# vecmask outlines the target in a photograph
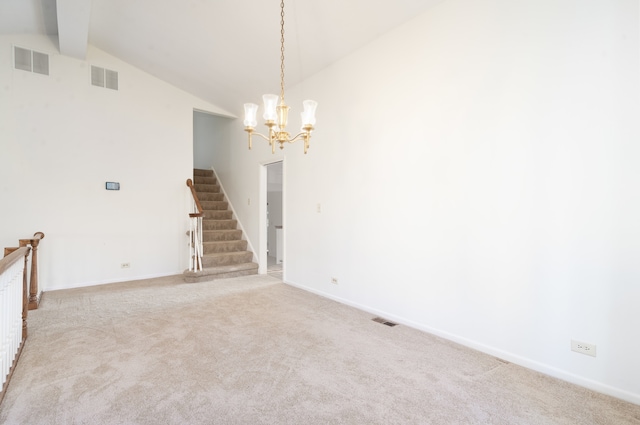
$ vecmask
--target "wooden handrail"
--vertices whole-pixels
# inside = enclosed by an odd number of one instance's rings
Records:
[[[187,185],[190,189],[198,212],[196,213],[190,213],[189,216],[192,217],[204,217],[205,215],[201,204],[199,200],[192,180],[191,179],[187,179],[186,183]]]
[[[17,249],[16,249],[0,260],[0,274],[4,273],[4,272],[16,262],[17,262],[19,258],[26,256],[29,252],[29,247],[22,247]]]

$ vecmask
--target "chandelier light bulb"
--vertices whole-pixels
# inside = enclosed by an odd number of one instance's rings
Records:
[[[244,104],[245,116],[244,123],[245,127],[254,127],[257,125],[256,114],[257,116],[258,105],[251,103]]]
[[[316,122],[315,113],[318,103],[312,100],[305,100],[303,103],[304,110],[301,114],[302,118],[302,123],[303,127],[309,125],[314,126]]]
[[[264,108],[264,112],[263,116],[264,120],[269,121],[275,121],[277,118],[277,114],[276,109],[278,101],[278,96],[273,94],[265,94],[263,96]]]

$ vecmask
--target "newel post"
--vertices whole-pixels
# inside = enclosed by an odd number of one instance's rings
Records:
[[[31,310],[37,309],[39,304],[38,272],[37,252],[38,252],[39,241],[45,237],[43,232],[36,232],[33,238],[29,239],[20,239],[20,247],[24,247],[30,245],[32,249],[32,259],[30,279],[29,290],[28,309]]]

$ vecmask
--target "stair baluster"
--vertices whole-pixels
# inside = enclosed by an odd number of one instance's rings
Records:
[[[202,218],[204,214],[202,207],[191,179],[187,179],[187,186],[190,188],[193,200],[193,212],[189,214],[190,218],[190,260],[189,271],[193,271],[197,272],[202,270],[202,257],[203,253],[202,240]]]

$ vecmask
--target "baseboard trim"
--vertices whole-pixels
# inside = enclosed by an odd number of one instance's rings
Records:
[[[509,362],[544,374],[597,392],[638,405],[640,405],[640,395],[571,373],[567,371],[484,344],[404,318],[400,316],[351,301],[292,281],[286,280],[286,284],[369,313],[373,315],[384,317],[389,320],[442,338],[496,357]]]

